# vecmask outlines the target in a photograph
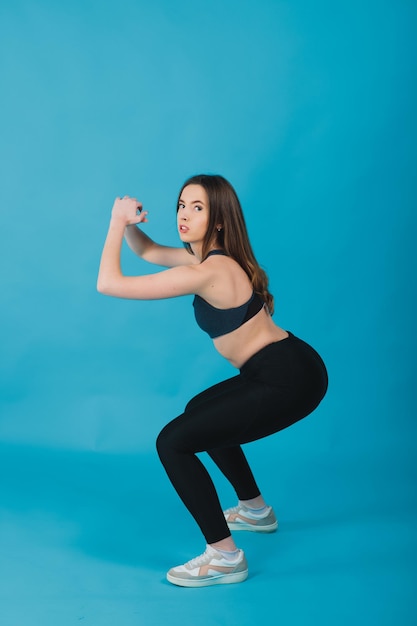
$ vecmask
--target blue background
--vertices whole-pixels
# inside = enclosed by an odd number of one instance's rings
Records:
[[[410,0],[186,1],[102,1],[68,2],[3,0],[0,6],[1,295],[0,516],[0,615],[5,626],[88,624],[158,625],[165,623],[242,626],[266,619],[279,624],[414,624],[416,571],[415,267],[416,203],[416,4]],[[255,253],[268,274],[276,302],[276,322],[315,345],[329,366],[330,386],[327,398],[314,415],[275,437],[247,446],[246,451],[265,494],[280,516],[280,531],[271,537],[238,537],[249,558],[251,577],[244,585],[190,591],[173,588],[163,581],[166,569],[204,551],[201,537],[178,500],[156,459],[154,440],[161,427],[180,412],[190,396],[235,372],[215,353],[208,338],[195,326],[190,298],[146,303],[107,299],[94,290],[98,264],[114,196],[128,194],[138,197],[149,212],[148,234],[159,242],[176,246],[175,197],[185,177],[200,172],[221,173],[234,184],[243,205]],[[123,265],[127,274],[155,271],[124,249]],[[234,504],[234,495],[216,469],[209,465],[225,507]]]

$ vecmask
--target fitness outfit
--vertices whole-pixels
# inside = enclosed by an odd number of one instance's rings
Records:
[[[247,321],[253,317],[263,308],[264,304],[260,296],[253,291],[251,298],[245,303],[238,307],[226,309],[220,309],[211,305],[198,295],[195,295],[193,303],[195,316],[197,323],[202,330],[208,333],[211,338],[215,338],[233,331],[237,329]],[[221,250],[213,250],[206,256],[219,255],[227,255]]]
[[[326,393],[328,382],[326,369],[320,355],[310,346],[290,333],[288,338],[269,344],[251,357],[241,368],[238,375],[217,384],[197,395],[187,404],[184,413],[166,425],[158,436],[157,443],[158,454],[171,481],[178,494],[199,526],[208,544],[217,542],[231,535],[212,480],[196,453],[206,451],[235,489],[239,500],[248,500],[259,496],[260,492],[240,445],[268,436],[289,426],[311,413],[318,405]],[[213,307],[197,296],[194,303],[197,323],[213,337],[235,329],[249,319],[259,297],[255,293],[247,303],[239,307],[225,310]],[[225,254],[221,251],[212,251],[216,254]]]

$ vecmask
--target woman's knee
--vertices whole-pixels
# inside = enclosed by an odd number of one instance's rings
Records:
[[[183,438],[180,433],[180,429],[175,420],[167,424],[160,432],[156,440],[156,448],[160,458],[164,458],[175,452],[181,451],[181,442]]]
[[[167,426],[165,426],[160,432],[157,437],[156,442],[156,447],[159,457],[161,458],[165,456],[166,452],[170,447],[169,442],[169,434],[168,436]]]

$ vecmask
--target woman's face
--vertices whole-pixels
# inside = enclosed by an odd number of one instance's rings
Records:
[[[190,184],[183,189],[178,205],[177,218],[177,222],[179,235],[182,242],[197,245],[202,244],[207,231],[209,220],[209,203],[207,194],[205,190],[202,186],[194,184]]]

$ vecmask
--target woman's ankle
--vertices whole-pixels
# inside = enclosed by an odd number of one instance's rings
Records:
[[[249,508],[254,509],[261,509],[267,506],[267,505],[262,495],[260,495],[255,498],[248,500],[240,500],[241,504],[242,503]]]
[[[210,544],[209,544],[212,548],[220,550],[229,552],[233,552],[237,550],[236,544],[231,536],[217,542]]]

